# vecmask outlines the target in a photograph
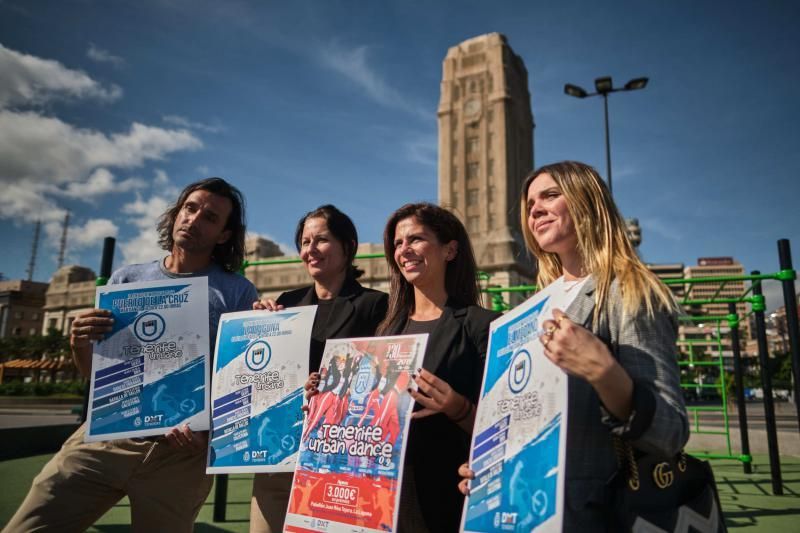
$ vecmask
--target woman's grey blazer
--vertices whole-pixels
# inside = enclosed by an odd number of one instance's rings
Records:
[[[598,395],[587,381],[572,376],[568,378],[569,396],[568,414],[565,516],[564,532],[582,527],[582,531],[605,531],[607,498],[606,483],[618,468],[612,440],[612,427],[630,441],[636,449],[666,457],[673,456],[683,448],[689,436],[688,420],[680,386],[677,359],[677,320],[673,314],[660,310],[648,318],[644,305],[634,316],[625,316],[622,309],[622,298],[617,281],[612,283],[605,310],[597,324],[593,323],[595,279],[591,276],[581,288],[581,292],[565,312],[570,319],[590,330],[608,345],[613,354],[634,382],[633,415],[626,421],[616,421],[602,409]]]

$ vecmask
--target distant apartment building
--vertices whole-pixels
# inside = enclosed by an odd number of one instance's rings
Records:
[[[657,264],[649,263],[645,266],[661,280],[676,280],[684,278],[684,270],[685,268],[683,263],[679,263]],[[683,299],[685,295],[685,284],[668,283],[667,285],[673,293],[675,297],[679,300]]]
[[[741,297],[747,288],[744,281],[717,281],[686,284],[685,288],[688,305],[684,305],[684,309],[689,315],[698,317],[725,316],[729,313],[729,303],[690,303],[706,300]],[[679,342],[687,352],[691,349],[694,355],[700,355],[704,353],[716,353],[721,349],[723,357],[732,357],[733,353],[730,338],[730,329],[726,320],[720,323],[713,320],[695,321],[691,325],[685,324],[681,327],[679,334]],[[698,259],[698,265],[688,266],[684,269],[684,277],[694,279],[744,276],[745,272],[743,266],[732,257],[707,257]],[[739,318],[740,346],[743,356],[752,355],[746,351],[747,341],[750,337],[750,326],[746,318],[750,306],[745,303],[737,303],[736,307]]]
[[[24,337],[38,334],[42,327],[43,307],[45,303],[45,293],[48,287],[47,283],[24,280],[9,280],[0,282],[0,338],[15,336],[16,337]]]

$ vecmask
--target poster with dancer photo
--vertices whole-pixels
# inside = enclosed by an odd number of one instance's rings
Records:
[[[580,290],[564,291],[561,283],[554,283],[505,315],[492,322],[483,384],[472,437],[470,465],[476,477],[470,484],[470,496],[466,499],[462,519],[462,531],[487,533],[502,532],[561,532],[563,520],[567,398],[567,375],[545,356],[539,337],[544,333],[541,326],[544,320],[551,319],[553,308],[566,309]]]
[[[403,464],[410,418],[414,402],[407,390],[412,383],[412,375],[422,363],[428,334],[388,337],[327,340],[323,356],[319,392],[309,400],[309,412],[304,426],[285,525],[285,532],[305,532],[312,531],[360,533],[396,531]]]
[[[101,340],[94,343],[85,442],[158,435],[179,424],[188,423],[193,430],[208,430],[209,340],[208,289],[206,277],[197,277],[99,286],[96,291],[96,308],[111,310],[114,321],[112,330]]]
[[[317,306],[302,306],[274,312],[250,311],[223,314],[219,322],[212,380],[212,418],[207,467],[207,473],[279,472],[293,472],[298,451],[303,421],[303,387],[309,376],[308,366],[310,338]]]

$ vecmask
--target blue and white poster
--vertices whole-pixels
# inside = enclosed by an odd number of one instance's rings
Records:
[[[108,285],[96,289],[96,307],[111,311],[114,322],[112,331],[102,340],[94,344],[87,423],[86,442],[161,435],[176,425],[188,423],[193,430],[208,430],[209,353],[210,347],[208,325],[208,292],[207,277],[190,278]]]
[[[470,494],[465,503],[462,521],[462,532],[561,532],[563,523],[565,456],[567,405],[567,375],[545,356],[539,338],[543,333],[541,322],[552,317],[552,308],[566,309],[580,290],[564,292],[560,283],[554,283],[505,315],[492,322],[483,383],[472,439],[470,462],[475,478],[470,485]]]
[[[317,306],[302,306],[274,312],[254,311],[223,314],[219,322],[212,388],[212,417],[207,469],[207,473],[276,472],[293,472],[302,435],[304,387],[309,375],[308,363],[311,333]]]

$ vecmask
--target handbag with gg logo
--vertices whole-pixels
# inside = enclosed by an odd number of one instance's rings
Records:
[[[708,462],[697,459],[682,452],[676,457],[668,461],[648,455],[636,456],[630,443],[614,436],[614,444],[620,468],[609,482],[611,501],[610,511],[612,516],[611,531],[627,531],[635,533],[687,533],[691,532],[710,533],[727,532],[712,471]]]

